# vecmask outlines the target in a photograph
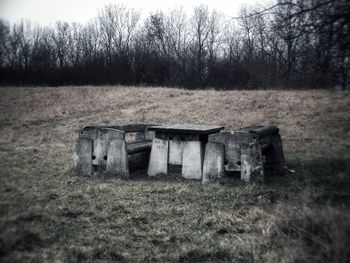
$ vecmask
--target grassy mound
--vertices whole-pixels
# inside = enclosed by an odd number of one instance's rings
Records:
[[[0,262],[27,261],[112,261],[133,262],[137,261],[218,262],[282,262],[349,262],[350,212],[350,97],[326,91],[189,91],[177,89],[125,87],[61,87],[57,88],[0,88],[0,95]],[[142,175],[128,181],[100,176],[89,178],[77,177],[72,170],[72,156],[77,129],[89,124],[122,124],[135,122],[156,123],[195,123],[223,125],[232,130],[248,125],[261,124],[273,124],[280,128],[289,168],[296,171],[285,177],[271,178],[264,184],[245,184],[237,180],[203,185],[198,182],[169,180],[165,181],[149,180]]]

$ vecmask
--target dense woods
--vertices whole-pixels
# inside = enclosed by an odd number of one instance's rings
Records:
[[[106,84],[181,86],[191,88],[200,88],[211,87],[223,89],[256,88],[326,88],[338,86],[344,89],[350,87],[350,2],[346,0],[279,0],[276,4],[265,9],[250,7],[242,7],[239,17],[228,17],[215,10],[210,10],[204,5],[196,6],[192,13],[188,14],[180,8],[165,12],[157,11],[142,19],[139,11],[118,5],[109,5],[99,11],[96,18],[85,24],[58,22],[51,27],[35,25],[26,20],[12,25],[0,19],[0,84],[59,85]]]

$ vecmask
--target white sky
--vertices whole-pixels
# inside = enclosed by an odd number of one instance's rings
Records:
[[[5,19],[12,23],[17,22],[24,18],[43,25],[48,25],[59,20],[70,22],[86,22],[95,17],[103,6],[110,3],[119,4],[123,4],[128,7],[132,7],[142,12],[142,16],[147,16],[151,11],[160,10],[164,11],[176,7],[183,6],[188,14],[191,12],[193,7],[202,3],[207,5],[211,9],[216,9],[229,16],[237,16],[241,5],[244,4],[253,5],[257,4],[261,6],[268,1],[266,0],[180,0],[150,0],[146,1],[138,0],[0,0],[0,17]]]

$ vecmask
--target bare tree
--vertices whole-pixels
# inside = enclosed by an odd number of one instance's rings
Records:
[[[107,57],[111,62],[112,53],[117,52],[115,53],[127,52],[129,51],[136,32],[138,22],[140,18],[140,13],[133,9],[128,9],[124,6],[120,5],[112,5],[112,4],[105,7],[100,13],[99,17],[101,38],[103,44],[105,48]]]
[[[81,39],[82,57],[82,61],[85,65],[88,64],[92,63],[97,57],[98,50],[100,49],[99,40],[99,33],[98,26],[96,22],[97,21],[90,21],[89,23],[82,28]]]
[[[201,5],[194,8],[194,13],[192,19],[193,50],[195,55],[195,70],[194,74],[195,74],[196,85],[203,87],[205,84],[206,73],[205,60],[208,52],[207,48],[208,46],[207,44],[210,32],[209,24],[210,22],[210,16],[209,12],[208,7],[204,5]]]
[[[8,62],[8,57],[6,54],[10,53],[9,52],[10,31],[10,26],[7,22],[2,19],[0,19],[0,68],[5,67]]]
[[[146,20],[146,37],[151,49],[155,52],[155,54],[160,56],[162,57],[169,56],[169,41],[168,43],[169,32],[165,31],[169,29],[167,28],[166,27],[166,18],[163,12],[158,12],[154,14],[149,15],[151,16]]]
[[[248,12],[249,13],[248,9],[245,5],[240,11],[241,15],[241,19],[240,19],[239,23],[243,31],[244,36],[243,39],[243,49],[245,55],[245,59],[249,65],[250,63],[251,65],[254,52],[255,37],[254,34],[254,17],[248,16]]]
[[[71,29],[68,23],[64,22],[57,22],[54,30],[51,30],[51,37],[55,46],[56,55],[58,60],[59,69],[63,69],[67,64],[68,60],[68,51],[69,47],[68,44],[68,40],[70,35],[70,31]]]
[[[52,27],[34,26],[25,21],[11,25],[0,19],[0,73],[2,82],[63,84],[88,83],[98,84],[105,83],[185,86],[193,88],[210,86],[222,88],[297,87],[327,87],[334,85],[349,86],[350,65],[350,2],[346,0],[278,0],[275,5],[262,9],[243,7],[239,19],[226,19],[222,14],[203,5],[195,7],[190,17],[180,8],[164,12],[156,12],[147,17],[141,25],[139,12],[120,5],[109,5],[102,9],[95,19],[84,25],[71,23],[58,22]]]
[[[177,59],[183,60],[188,54],[190,42],[189,36],[188,19],[185,12],[182,8],[178,8],[171,11],[169,16],[166,22],[166,28],[168,28],[168,38],[170,47],[172,51],[172,54],[176,55]]]

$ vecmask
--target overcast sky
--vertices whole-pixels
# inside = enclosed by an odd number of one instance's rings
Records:
[[[249,4],[253,5],[257,3],[261,6],[269,0],[189,0],[149,0],[145,1],[139,0],[0,0],[0,17],[4,18],[10,22],[16,22],[23,18],[45,25],[48,25],[59,20],[70,22],[85,22],[96,16],[101,8],[109,3],[122,4],[128,7],[132,7],[142,12],[143,17],[147,15],[152,11],[159,10],[167,10],[182,5],[189,14],[193,7],[202,3],[206,4],[211,9],[216,9],[229,16],[237,16],[241,5],[244,4]]]

